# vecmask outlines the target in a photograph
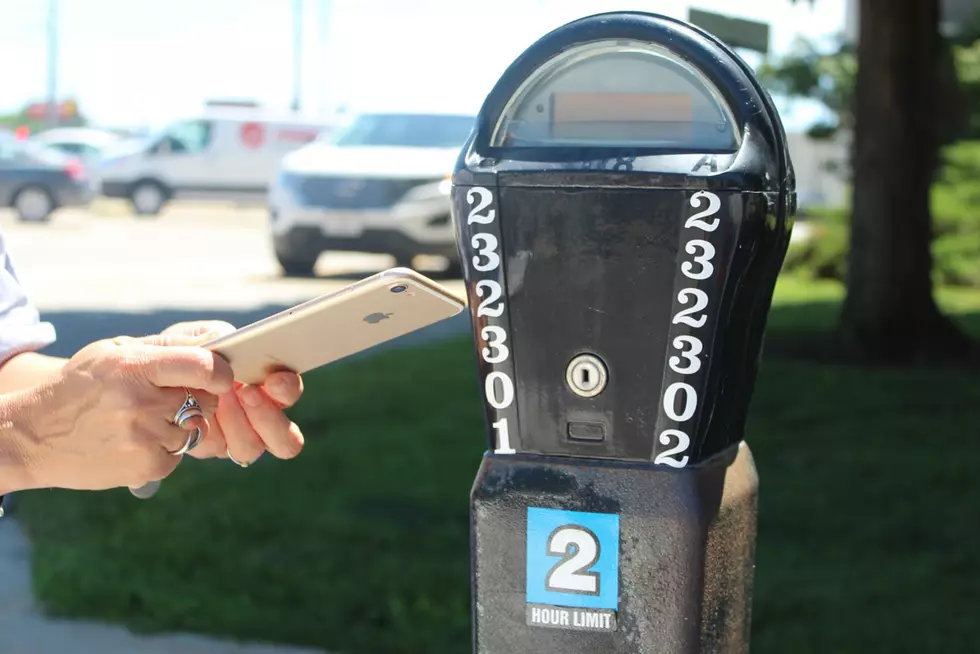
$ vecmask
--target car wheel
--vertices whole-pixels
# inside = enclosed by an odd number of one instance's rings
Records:
[[[167,200],[167,192],[159,183],[152,181],[142,181],[135,184],[130,192],[130,200],[137,215],[144,216],[155,216],[159,214]]]
[[[13,200],[12,204],[20,220],[24,222],[48,222],[55,207],[54,200],[49,192],[43,187],[35,185],[30,185],[19,190]]]
[[[282,269],[286,276],[295,277],[309,277],[313,276],[314,269],[318,258],[293,258],[280,255],[277,255],[277,259]]]
[[[443,274],[446,279],[458,279],[463,278],[464,274],[462,263],[459,259],[453,258],[449,262]]]
[[[397,267],[402,267],[411,269],[413,268],[414,260],[415,256],[412,254],[395,254],[395,263]]]

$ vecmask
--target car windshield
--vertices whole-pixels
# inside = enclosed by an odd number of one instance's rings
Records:
[[[61,165],[70,158],[64,154],[53,148],[31,140],[21,140],[13,138],[0,136],[0,158],[10,161],[17,161],[26,163],[30,162],[54,165]]]
[[[462,146],[469,135],[475,120],[473,116],[457,115],[388,114],[369,114],[358,117],[350,126],[329,138],[334,145],[342,147],[357,146],[380,146],[438,148],[457,148]]]

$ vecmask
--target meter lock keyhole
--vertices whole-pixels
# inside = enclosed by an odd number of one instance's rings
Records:
[[[588,398],[595,397],[603,391],[608,381],[608,374],[605,364],[597,356],[589,354],[582,354],[574,358],[569,364],[566,370],[566,382],[570,390],[577,395]]]

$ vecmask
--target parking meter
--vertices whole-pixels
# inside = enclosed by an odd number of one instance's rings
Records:
[[[756,522],[757,475],[743,434],[774,285],[788,244],[795,207],[795,179],[780,119],[768,95],[743,61],[716,38],[686,23],[648,13],[614,12],[578,19],[544,36],[512,63],[487,97],[453,174],[453,216],[465,277],[489,444],[471,492],[474,650],[487,653],[612,652],[744,652],[748,650]]]

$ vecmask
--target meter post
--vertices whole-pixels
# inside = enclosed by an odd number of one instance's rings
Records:
[[[473,648],[478,653],[745,653],[749,645],[758,480],[744,432],[774,286],[788,245],[795,208],[795,179],[780,119],[770,98],[746,64],[717,38],[682,21],[647,13],[614,12],[577,19],[543,36],[512,63],[488,95],[454,171],[452,209],[471,313],[480,390],[484,400],[488,447],[471,490]]]

